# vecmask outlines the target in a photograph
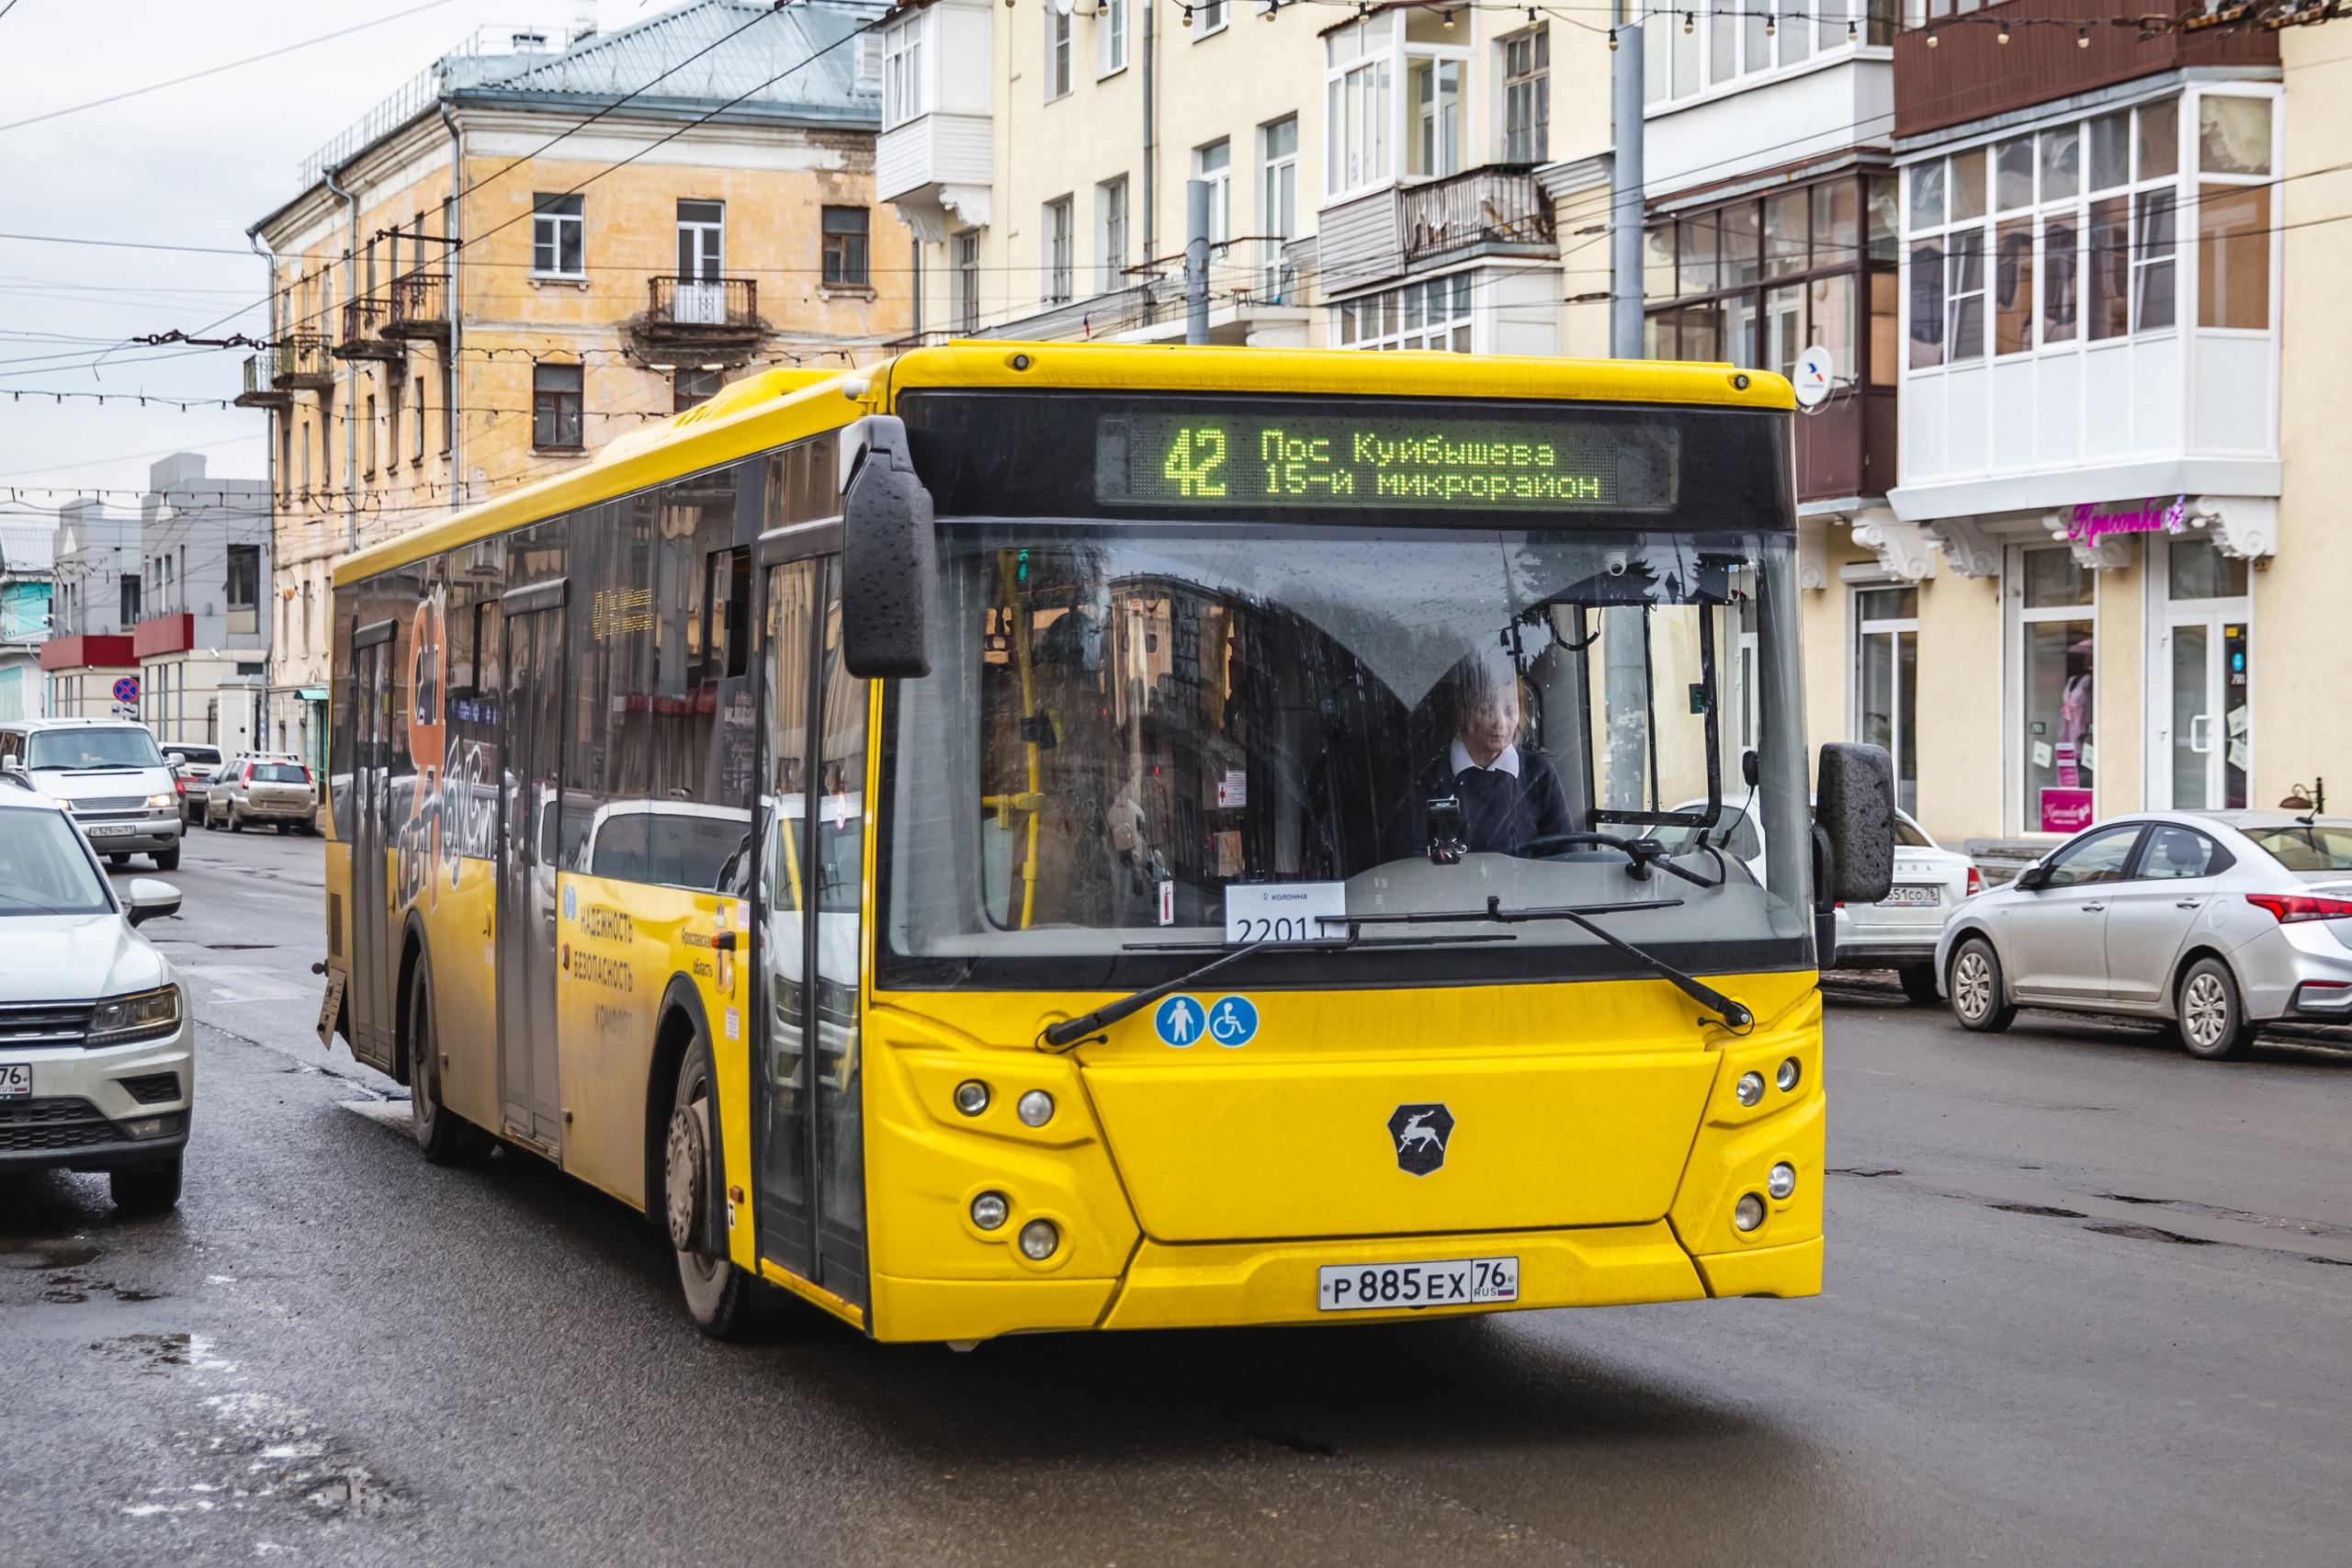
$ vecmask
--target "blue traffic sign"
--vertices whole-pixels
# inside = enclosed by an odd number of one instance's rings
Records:
[[[140,685],[138,678],[133,676],[126,676],[116,679],[111,687],[113,698],[117,703],[128,705],[134,704],[139,700]]]
[[[1154,1014],[1155,1030],[1163,1043],[1174,1048],[1186,1048],[1198,1042],[1204,1031],[1205,1015],[1200,1002],[1187,996],[1177,995],[1165,998]]]
[[[1230,995],[1216,1000],[1209,1009],[1208,1032],[1219,1045],[1230,1048],[1245,1045],[1253,1038],[1259,1028],[1259,1017],[1254,1005],[1245,997]]]

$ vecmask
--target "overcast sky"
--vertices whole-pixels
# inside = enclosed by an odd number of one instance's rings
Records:
[[[485,27],[498,36],[534,26],[560,39],[582,7],[571,0],[18,0],[0,6],[0,232],[221,248],[232,255],[112,248],[0,238],[0,523],[54,509],[74,487],[143,488],[153,457],[181,449],[205,453],[212,477],[265,478],[266,414],[238,409],[177,411],[35,395],[36,389],[227,399],[239,391],[244,350],[118,349],[102,367],[92,364],[110,344],[177,328],[190,333],[242,310],[204,335],[266,333],[265,262],[248,251],[244,230],[295,194],[300,162],[443,53]],[[18,122],[383,19],[381,25],[156,92],[26,125]],[[599,21],[613,28],[667,8],[673,0],[601,0]]]

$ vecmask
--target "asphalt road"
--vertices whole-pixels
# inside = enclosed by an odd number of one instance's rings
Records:
[[[684,1320],[662,1245],[624,1210],[520,1156],[458,1172],[426,1168],[408,1142],[398,1090],[313,1038],[321,891],[317,841],[209,834],[190,841],[183,918],[150,928],[187,969],[202,1021],[198,1125],[183,1206],[168,1219],[118,1223],[95,1177],[0,1184],[0,1555],[9,1564],[281,1562],[1337,1563],[2343,1563],[2352,1535],[2352,1054],[2296,1043],[2228,1066],[2196,1064],[2139,1028],[2029,1016],[2007,1037],[1975,1038],[1883,991],[1843,989],[1831,1012],[1830,1277],[1824,1298],[1519,1315],[1395,1328],[1012,1339],[969,1353],[876,1347],[809,1315],[746,1348],[707,1343]]]

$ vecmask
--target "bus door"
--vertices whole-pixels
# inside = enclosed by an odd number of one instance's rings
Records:
[[[779,558],[817,544],[834,548],[838,530],[820,525],[786,532],[819,537],[807,543],[773,536],[763,543],[764,585],[760,821],[762,848],[756,887],[753,1111],[759,1245],[763,1256],[851,1303],[867,1301],[859,1015],[867,706],[865,683],[841,667],[838,558]]]
[[[551,1156],[560,1155],[561,1115],[558,1090],[556,1031],[557,876],[560,854],[560,716],[564,687],[564,583],[560,580],[511,592],[503,600],[503,686],[501,697],[502,781],[495,947],[502,1113],[506,1134],[530,1143]]]
[[[353,775],[351,927],[353,948],[348,980],[351,1049],[357,1059],[386,1073],[392,1069],[397,958],[392,949],[388,863],[390,802],[390,728],[396,622],[389,620],[356,628],[353,637]]]

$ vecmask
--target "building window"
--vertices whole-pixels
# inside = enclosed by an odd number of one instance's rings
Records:
[[[300,492],[306,502],[309,499],[312,480],[311,459],[311,447],[309,437],[309,428],[307,422],[302,428],[298,444],[300,457]]]
[[[2070,833],[2088,825],[2095,817],[2096,738],[2096,573],[2076,563],[2070,546],[2018,549],[2013,564],[2022,594],[2017,610],[2018,752],[2021,821],[2028,831]]]
[[[1209,185],[1209,238],[1212,245],[1221,245],[1230,238],[1230,139],[1220,139],[1194,149],[1193,159],[1193,176]]]
[[[2199,165],[2198,220],[2199,327],[2267,332],[2270,323],[2270,269],[2272,104],[2269,98],[2222,96],[2209,91],[2199,96]]]
[[[260,546],[250,544],[227,546],[224,587],[228,631],[232,635],[248,635],[259,632]]]
[[[1336,197],[1378,186],[1392,177],[1390,135],[1392,62],[1385,53],[1359,58],[1368,27],[1342,27],[1327,38],[1327,118],[1325,134],[1327,152],[1326,194]]]
[[[1505,97],[1505,162],[1540,164],[1548,158],[1548,28],[1538,28],[1503,39]]]
[[[1407,77],[1411,118],[1407,174],[1419,177],[1444,177],[1462,170],[1462,126],[1463,61],[1449,59],[1421,59],[1408,62]]]
[[[1228,0],[1204,0],[1193,6],[1194,37],[1203,37],[1223,30],[1229,21]]]
[[[1884,749],[1894,762],[1898,808],[1917,815],[1916,719],[1917,632],[1917,591],[1916,587],[1860,589],[1854,592],[1856,621],[1855,739]]]
[[[372,479],[375,475],[378,465],[378,399],[370,392],[363,400],[362,451],[364,475]]]
[[[980,327],[979,253],[979,231],[971,229],[955,236],[955,266],[957,294],[957,311],[959,330],[967,335],[977,334]]]
[[[1096,247],[1099,263],[1098,292],[1108,293],[1125,287],[1128,261],[1128,180],[1123,175],[1096,185]]]
[[[1261,240],[1261,288],[1269,303],[1281,303],[1287,297],[1295,280],[1283,254],[1285,243],[1295,231],[1297,220],[1297,117],[1290,116],[1262,127],[1261,134],[1261,163],[1260,227]]]
[[[1689,97],[1717,89],[1735,90],[1744,83],[1858,44],[1881,47],[1891,43],[1895,14],[1893,0],[1719,0],[1684,12],[1662,10],[1652,13],[1657,22],[1645,52],[1645,98],[1651,103]],[[1953,0],[1913,0],[1921,16],[1930,5],[1939,18],[1953,14]],[[1959,0],[1958,11],[1974,11],[1979,0]]]
[[[1128,0],[1097,0],[1095,14],[1099,76],[1107,76],[1125,69],[1128,62]]]
[[[439,451],[445,457],[452,452],[458,415],[457,378],[454,357],[445,353],[441,360],[442,417]]]
[[[673,373],[673,412],[685,411],[708,400],[724,384],[724,371],[694,367],[682,367]]]
[[[135,573],[122,573],[119,579],[119,616],[121,628],[127,630],[140,619],[141,600],[140,576]]]
[[[535,449],[548,451],[577,451],[582,448],[583,375],[580,365],[540,363],[534,367],[533,393],[533,443]]]
[[[2174,98],[2054,126],[1909,167],[1905,208],[1908,302],[1908,366],[1915,370],[2176,330],[2180,204],[2180,100]],[[2268,327],[2268,200],[2265,175],[2227,176],[2247,184],[2199,191],[2199,241],[2215,229],[2245,249],[2238,276],[2251,286],[2245,307]],[[2258,104],[2267,126],[2268,98],[2233,100]],[[2207,289],[2200,284],[2200,322]]]
[[[282,506],[290,500],[293,479],[294,428],[290,421],[280,418],[277,424],[278,447],[277,470],[277,500]]]
[[[724,204],[717,201],[681,199],[676,204],[676,237],[677,276],[680,281],[716,283],[724,271]]]
[[[562,195],[540,194],[534,196],[533,237],[533,272],[541,276],[572,277],[584,276],[584,197],[578,194]]]
[[[822,209],[822,282],[828,286],[862,288],[869,286],[869,209],[864,207],[827,207]]]
[[[1041,294],[1045,305],[1067,303],[1072,297],[1072,198],[1067,196],[1044,204],[1042,214],[1042,264]]]
[[[923,59],[930,11],[922,9],[909,14],[882,30],[882,57],[883,129],[888,130],[910,121],[926,112]]]
[[[1048,5],[1041,7],[1046,30],[1044,54],[1045,100],[1050,102],[1067,96],[1072,91],[1072,44],[1073,24],[1071,16]]]
[[[411,442],[410,456],[412,463],[421,465],[424,455],[424,438],[426,421],[425,379],[420,373],[411,378],[412,415],[410,421]]]
[[[395,379],[386,404],[388,424],[387,468],[397,468],[402,460],[401,429],[406,399],[406,389]]]
[[[1334,335],[1340,346],[1374,350],[1426,349],[1471,352],[1473,277],[1469,273],[1459,273],[1350,300],[1332,307]]]

